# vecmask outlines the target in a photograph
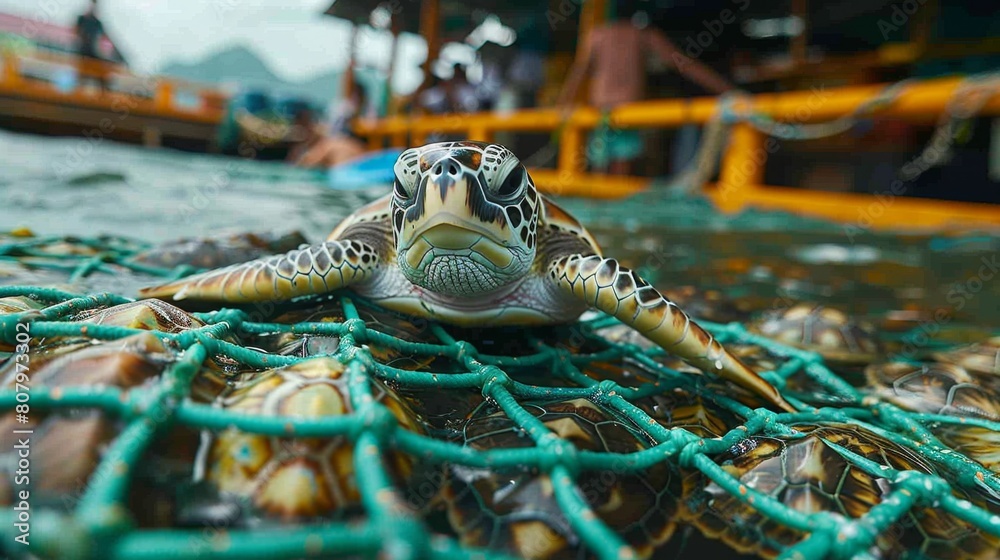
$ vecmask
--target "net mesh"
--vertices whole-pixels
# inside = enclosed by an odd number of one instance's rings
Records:
[[[394,558],[502,557],[501,553],[462,546],[457,538],[430,530],[426,521],[406,506],[383,457],[398,451],[427,463],[485,469],[528,469],[549,475],[555,501],[585,550],[599,558],[627,558],[636,553],[619,531],[609,525],[577,485],[582,472],[610,470],[625,476],[666,463],[713,488],[762,520],[752,538],[774,541],[763,547],[784,558],[865,557],[876,555],[882,540],[918,512],[945,518],[965,536],[936,551],[955,558],[978,547],[995,555],[1000,537],[1000,517],[992,512],[1000,481],[990,470],[940,441],[934,428],[945,426],[975,427],[998,433],[1000,423],[958,415],[909,412],[866,394],[829,369],[819,354],[782,345],[752,333],[739,324],[702,324],[725,344],[753,344],[782,359],[761,375],[782,390],[802,412],[781,414],[747,405],[700,377],[670,366],[664,351],[604,335],[619,325],[612,317],[595,317],[568,328],[581,336],[588,351],[574,351],[533,330],[524,335],[528,350],[515,356],[488,355],[462,337],[462,330],[429,323],[430,342],[415,342],[390,334],[362,316],[370,304],[346,291],[329,297],[339,303],[344,318],[336,321],[280,323],[243,310],[224,308],[194,315],[205,325],[175,333],[155,332],[180,355],[155,382],[125,390],[110,386],[30,387],[30,411],[98,409],[123,423],[123,428],[110,442],[71,511],[35,507],[31,513],[31,552],[46,558],[285,558],[383,555]],[[166,428],[177,425],[216,431],[227,429],[292,438],[345,436],[354,444],[353,464],[363,515],[361,520],[319,520],[302,524],[265,523],[253,528],[206,532],[199,528],[138,528],[127,507],[130,482],[144,455]],[[933,468],[909,469],[886,464],[832,437],[825,444],[857,472],[885,481],[881,496],[859,515],[830,508],[806,508],[742,477],[719,457],[747,447],[746,441],[804,437],[792,427],[804,423],[862,427]],[[289,366],[310,358],[270,353],[240,344],[238,336],[293,333],[339,338],[334,357],[346,366],[352,413],[323,417],[247,414],[191,399],[192,385],[209,360],[220,358],[257,370]],[[375,379],[400,390],[477,391],[533,442],[529,447],[484,449],[403,429],[384,403],[373,397]],[[110,292],[87,295],[34,286],[1,286],[0,298],[26,296],[41,303],[40,309],[0,315],[0,340],[14,346],[25,331],[36,341],[61,336],[116,341],[144,330],[72,321],[82,312],[133,301]],[[60,253],[50,249],[63,239],[9,239],[0,249],[1,259],[56,269],[75,280],[99,273],[120,273],[121,267],[161,278],[176,278],[192,271],[186,267],[164,269],[138,263],[133,257],[144,244],[115,238],[73,240],[93,251]],[[525,403],[586,398],[608,416],[641,428],[650,445],[634,453],[581,450],[555,432]],[[641,400],[676,389],[699,395],[719,412],[741,420],[718,438],[702,431],[664,425]],[[594,364],[629,359],[651,373],[648,379],[597,379],[584,373]],[[382,349],[417,359],[448,359],[463,371],[419,371],[395,367],[375,357]],[[8,554],[23,553],[15,542],[17,511],[7,508],[0,526]],[[805,383],[834,406],[811,407],[792,389]],[[8,413],[20,403],[16,390],[0,389],[0,409]],[[903,543],[919,555],[933,538],[924,532],[924,538]],[[520,371],[544,371],[541,381],[525,382]],[[729,535],[748,529],[730,519]],[[850,493],[842,476],[835,492]]]

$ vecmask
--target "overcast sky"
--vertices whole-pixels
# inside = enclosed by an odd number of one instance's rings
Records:
[[[231,45],[241,44],[250,48],[279,76],[294,81],[346,66],[351,26],[345,21],[320,15],[330,4],[331,0],[100,0],[99,13],[105,23],[106,31],[138,73],[153,73],[172,61],[189,62]],[[58,24],[72,25],[90,0],[0,0],[0,11]],[[412,89],[420,80],[419,65],[425,56],[426,48],[419,36],[404,36],[401,61],[394,85],[404,91]],[[369,30],[360,37],[360,61],[386,67],[389,55],[389,36]]]

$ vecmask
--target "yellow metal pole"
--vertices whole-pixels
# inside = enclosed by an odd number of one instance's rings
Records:
[[[471,127],[468,132],[468,139],[473,141],[486,142],[491,142],[493,137],[492,130],[480,125]]]
[[[792,0],[792,14],[802,20],[804,26],[802,32],[798,35],[791,38],[790,45],[790,51],[791,58],[794,64],[803,64],[807,61],[807,56],[809,36],[809,19],[808,0]]]
[[[353,94],[356,86],[355,79],[356,53],[356,47],[360,26],[359,24],[355,24],[352,29],[349,47],[349,61],[343,77],[342,95],[343,99],[349,99]],[[365,108],[359,108],[360,112]]]
[[[417,146],[421,146],[426,144],[427,133],[427,129],[419,128],[413,128],[411,132],[411,137],[412,145]]]
[[[573,177],[583,172],[585,168],[585,155],[582,148],[583,144],[583,136],[580,129],[574,125],[571,117],[560,134],[559,143],[559,151],[557,169],[560,177],[568,180]]]
[[[2,58],[4,70],[0,77],[4,81],[12,85],[18,83],[20,80],[19,62],[17,57],[13,52],[7,51],[2,52]]]
[[[407,134],[405,130],[394,133],[390,135],[390,145],[395,148],[407,148]]]
[[[441,44],[441,34],[440,25],[441,21],[440,8],[440,0],[423,0],[421,6],[420,33],[427,43],[427,57],[423,65],[423,80],[414,95],[418,95],[423,89],[429,86],[431,80],[433,64],[439,56]]]
[[[927,0],[923,7],[919,9],[914,15],[914,21],[910,25],[910,42],[917,50],[920,55],[923,55],[933,33],[933,24],[937,19],[939,7],[937,0]]]
[[[173,84],[167,80],[160,80],[157,85],[154,100],[155,106],[160,110],[168,110],[171,108],[173,95]]]
[[[751,190],[762,183],[767,156],[763,134],[746,123],[739,123],[732,128],[729,144],[723,159],[718,187],[719,191],[716,199],[719,209],[725,212],[734,212],[742,209]]]
[[[754,95],[752,103],[753,109],[781,121],[794,122],[810,122],[837,118],[850,113],[882,92],[887,85],[871,85]],[[382,119],[365,126],[365,132],[389,134],[401,126],[413,130],[438,130],[442,132],[464,132],[479,125],[494,131],[521,131],[550,132],[559,127],[562,120],[560,112],[554,109],[528,109],[507,114],[485,113],[463,114],[459,121],[452,116],[421,116],[408,121]],[[615,123],[623,127],[672,127],[692,122],[706,123],[717,113],[717,99],[709,97],[687,100],[664,100],[637,102],[616,107],[610,115]],[[874,114],[884,117],[893,117],[915,122],[935,121],[953,96],[961,80],[953,77],[912,84],[901,91],[895,101],[877,110]],[[566,130],[571,134],[570,127],[590,128],[599,124],[601,113],[592,107],[581,107],[575,111]],[[987,101],[980,112],[985,115],[1000,115],[1000,94]]]
[[[396,67],[399,54],[398,52],[400,47],[399,35],[401,31],[401,24],[396,13],[392,13],[390,17],[390,29],[392,36],[390,52],[390,60],[387,72],[386,85],[386,99],[387,101],[386,114],[391,116],[396,114],[393,98],[392,82]]]

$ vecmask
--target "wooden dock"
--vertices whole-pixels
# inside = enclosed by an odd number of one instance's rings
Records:
[[[138,76],[119,65],[94,61],[81,61],[74,56],[44,52],[0,54],[0,127],[39,134],[109,139],[152,146],[163,146],[194,151],[213,151],[218,127],[223,119],[227,97],[211,87],[155,76]],[[103,91],[94,80],[103,75],[111,86]]]

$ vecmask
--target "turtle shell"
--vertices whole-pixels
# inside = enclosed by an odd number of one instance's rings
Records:
[[[659,376],[645,365],[638,362],[630,352],[615,361],[601,360],[580,366],[582,372],[597,380],[613,378],[625,386],[633,386],[637,382],[655,382]],[[675,356],[661,352],[660,347],[626,325],[615,323],[596,332],[612,343],[633,345],[642,351],[655,350],[650,356],[653,361],[674,371],[700,376],[703,372]],[[727,342],[725,346],[730,353],[758,373],[776,371],[786,363],[789,358],[775,353],[759,345]],[[841,402],[801,371],[792,374],[787,380],[787,389],[795,392],[796,396],[805,400],[829,404],[833,401]],[[758,396],[740,387],[711,377],[706,383],[723,394],[753,408],[768,406]]]
[[[271,233],[242,233],[210,238],[182,239],[162,244],[142,252],[133,257],[134,261],[155,266],[170,268],[181,265],[186,265],[210,269],[249,261],[259,258],[290,251],[308,242],[302,234],[298,231],[282,235]]]
[[[45,308],[45,305],[35,300],[25,296],[15,296],[11,297],[0,298],[0,316],[8,314],[13,314],[34,311],[39,311]],[[0,339],[0,352],[13,352],[15,348],[15,344],[10,344]]]
[[[287,520],[343,512],[358,504],[360,497],[354,475],[353,444],[346,436],[303,438],[282,438],[244,432],[231,428],[217,435],[208,455],[207,478],[225,495],[247,500],[259,511],[267,515]],[[349,396],[347,375],[343,364],[331,358],[323,357],[304,361],[291,366],[269,370],[233,387],[232,391],[220,397],[217,404],[225,410],[253,415],[316,418],[353,414],[354,409]],[[375,400],[388,408],[402,428],[415,432],[423,431],[415,414],[378,380],[370,378]],[[407,478],[412,468],[411,458],[398,452],[388,456],[390,470],[400,478]]]
[[[755,437],[715,459],[727,473],[740,481],[744,487],[763,493],[802,515],[824,512],[857,519],[885,501],[893,489],[892,481],[866,473],[830,446],[831,442],[887,468],[935,473],[933,466],[907,449],[856,425],[836,424],[799,424],[791,426],[805,437]],[[764,516],[739,496],[733,496],[702,474],[684,479],[684,516],[707,537],[720,539],[737,551],[772,558],[808,536]],[[868,553],[876,557],[895,558],[914,556],[930,558],[996,558],[1000,553],[1000,540],[934,507],[919,505],[906,512],[901,519],[879,534]],[[982,504],[983,500],[955,491],[959,497]]]
[[[102,455],[105,447],[120,431],[120,421],[94,409],[60,409],[49,411],[32,408],[30,415],[34,432],[31,436],[31,495],[42,501],[52,501],[53,505],[64,506],[57,500],[60,496],[75,495],[83,489]],[[75,351],[54,354],[48,362],[31,360],[30,385],[55,390],[73,387],[115,387],[125,390],[149,383],[156,379],[175,358],[174,352],[163,345],[160,339],[151,333],[142,333],[122,339],[79,348]],[[12,431],[26,426],[17,422],[12,410],[0,419],[0,442],[4,455],[0,462],[4,465],[17,465],[12,451],[18,436]],[[12,387],[17,379],[17,370],[10,359],[1,370],[7,387]],[[12,496],[11,476],[4,476],[0,486],[0,501],[6,504]]]
[[[154,299],[149,299],[117,305],[110,307],[83,311],[75,317],[75,321],[163,332],[174,334],[188,330],[202,327],[206,324],[182,309],[160,300]]]
[[[426,320],[411,320],[397,313],[359,303],[355,306],[359,316],[371,330],[410,342],[441,344],[439,340],[430,333]],[[258,336],[253,343],[266,351],[286,355],[305,357],[334,354],[338,351],[340,343],[339,337],[320,334],[284,332]],[[434,371],[441,371],[442,362],[433,357],[417,356],[376,343],[372,343],[367,345],[374,358],[381,363],[395,368],[411,370],[429,370],[434,363]],[[347,320],[340,301],[331,301],[307,308],[290,311],[277,317],[274,322],[285,324],[305,322],[327,323],[334,322],[339,323]]]
[[[0,298],[0,314],[10,314],[36,310],[44,309],[44,304],[26,296],[15,296],[11,297]]]
[[[205,323],[184,310],[160,300],[148,299],[102,308],[86,310],[74,316],[74,322],[114,326],[173,334],[204,327]],[[223,390],[228,378],[241,371],[240,364],[228,356],[220,355],[212,355],[205,363],[203,369],[193,382],[191,397],[199,401],[210,401]],[[70,343],[93,343],[88,339],[69,339]],[[223,339],[229,342],[238,342],[234,337],[230,336]],[[86,326],[82,326],[80,334],[86,334]]]
[[[30,351],[32,368],[36,369],[51,360],[69,352],[92,345],[104,344],[104,342],[88,337],[87,324],[96,324],[175,334],[190,329],[201,327],[205,324],[179,308],[159,300],[143,300],[113,306],[84,310],[74,315],[71,320],[80,325],[79,336],[42,337],[38,336],[32,338]],[[11,305],[19,305],[18,302],[7,302]],[[26,302],[20,302],[24,306],[31,305]]]
[[[813,304],[796,304],[789,308],[766,313],[748,326],[751,331],[783,343],[819,353],[827,360],[844,364],[861,364],[873,362],[882,352],[882,345],[875,329],[872,325],[853,318],[839,310]]]
[[[916,365],[902,362],[868,366],[865,371],[867,380],[865,392],[910,411],[1000,422],[1000,380],[980,375],[974,375],[957,365],[932,363]],[[947,423],[930,423],[929,428],[945,444],[979,462],[992,471],[1000,473],[1000,432],[977,426]]]
[[[934,353],[933,358],[941,362],[962,366],[971,372],[996,375],[1000,376],[1000,335],[982,342],[965,346],[946,352]]]
[[[586,550],[557,504],[550,476],[531,468],[490,470],[453,465],[444,492],[451,524],[464,545],[491,548],[526,558],[578,558],[586,556]],[[674,531],[679,478],[669,463],[664,462],[635,474],[610,471],[580,473],[576,481],[581,495],[596,514],[642,555],[648,555],[654,547],[666,541]],[[526,403],[522,405],[551,431],[581,450],[617,453],[632,453],[648,447],[647,439],[635,426],[611,417],[587,399]],[[533,447],[533,443],[526,433],[493,404],[483,403],[471,416],[463,432],[463,445],[479,450]]]

